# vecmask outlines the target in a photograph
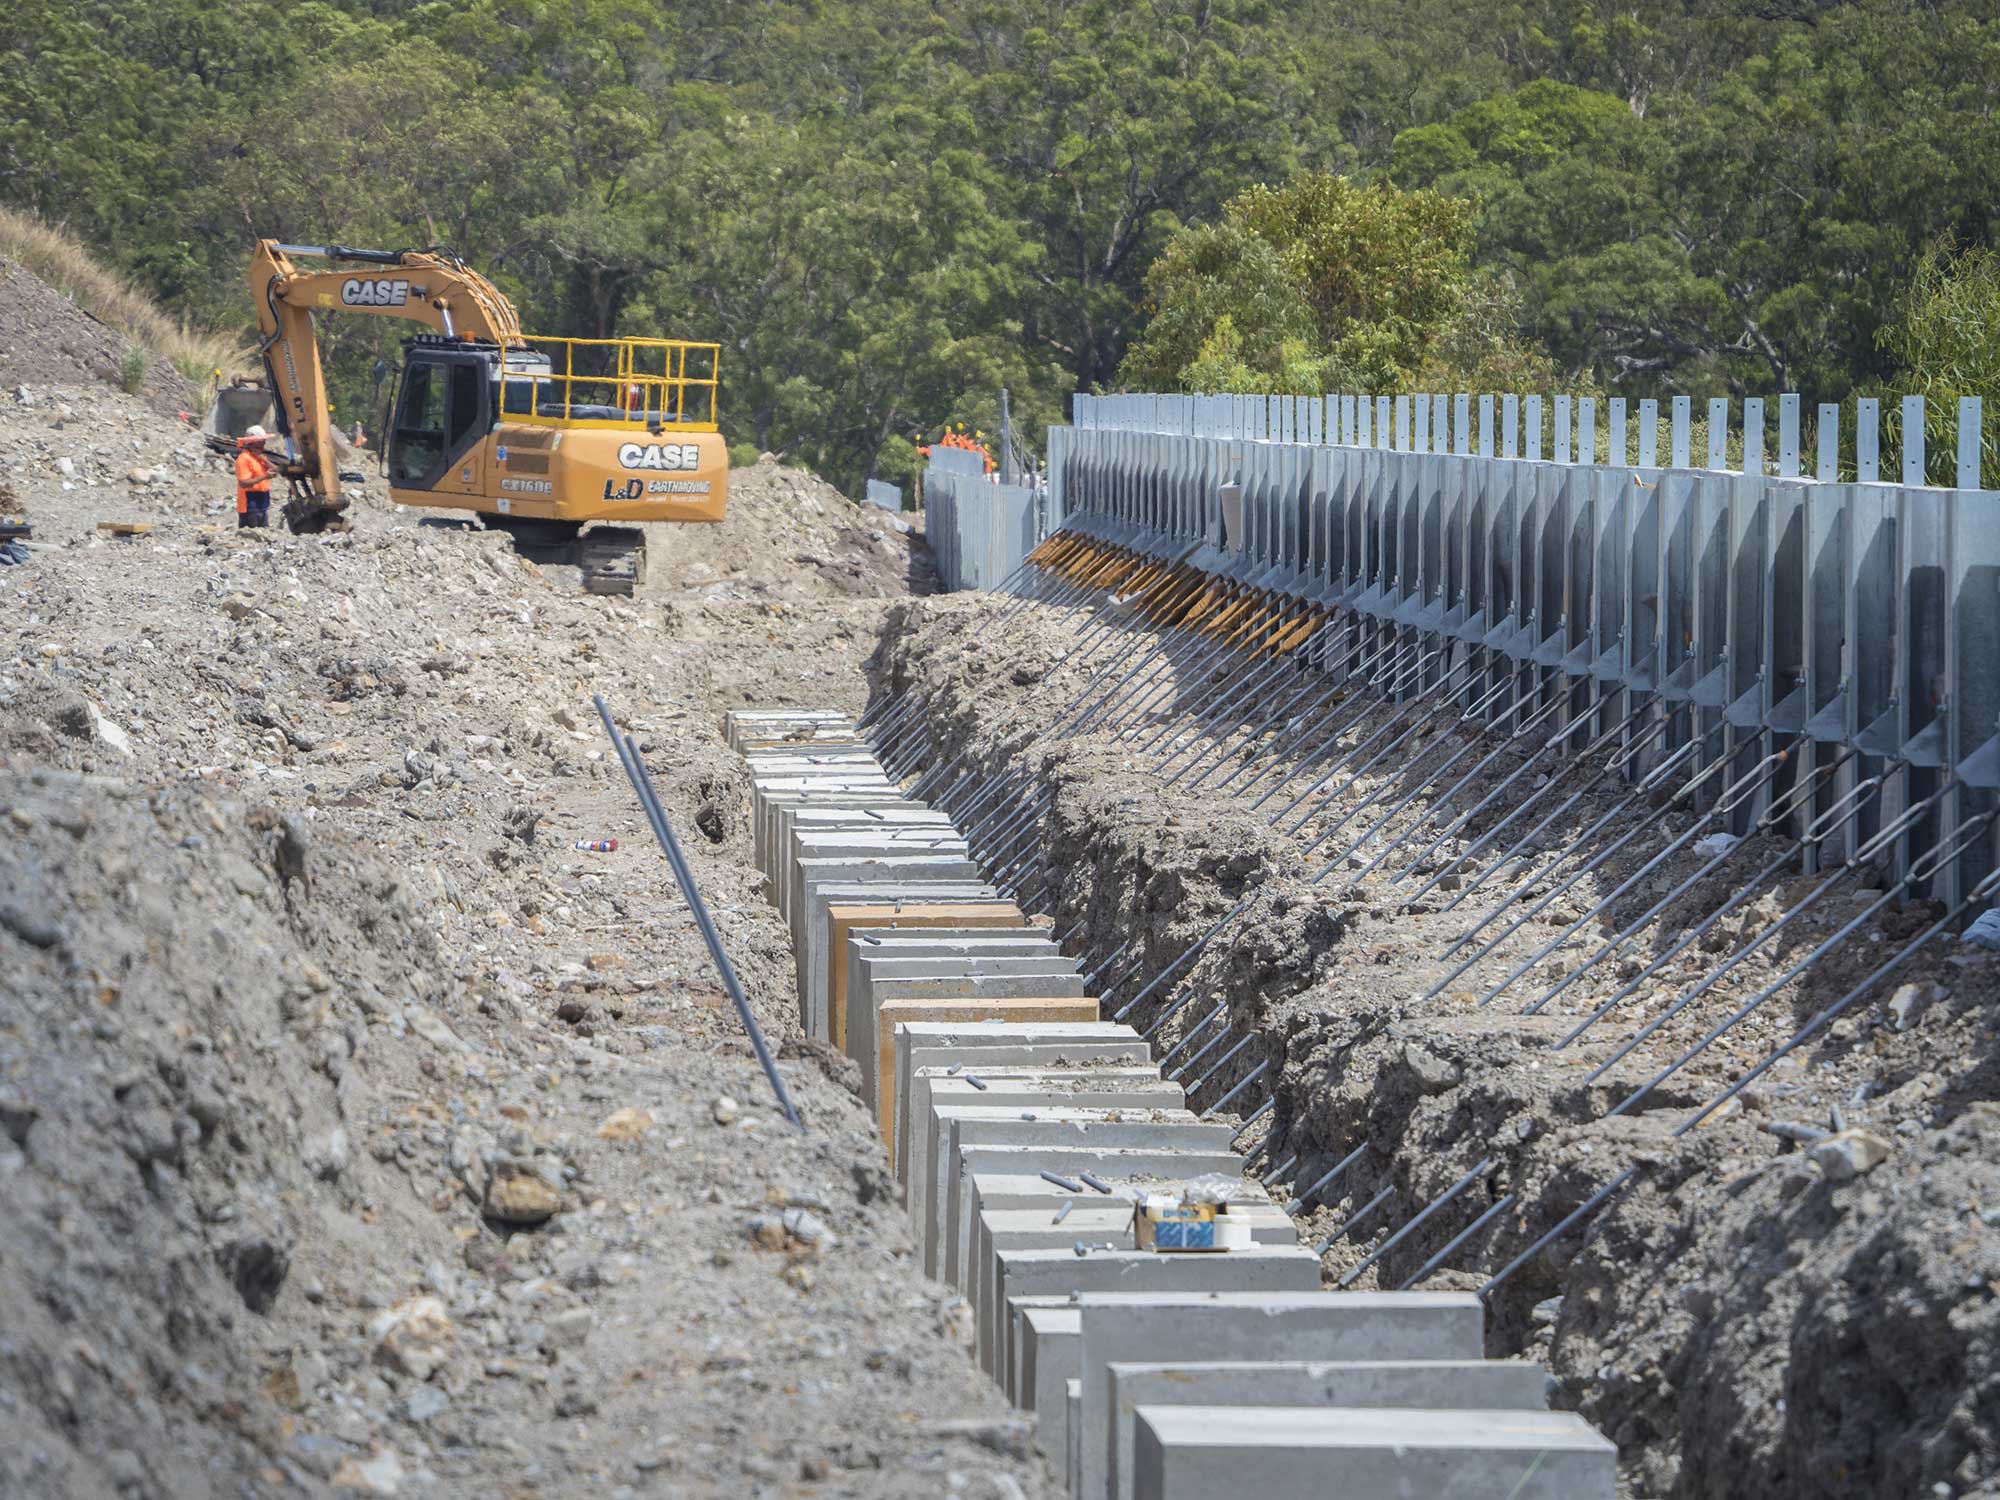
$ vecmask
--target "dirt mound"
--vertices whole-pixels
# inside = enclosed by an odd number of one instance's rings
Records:
[[[11,398],[18,387],[27,386],[32,394],[44,386],[93,383],[121,389],[124,363],[136,346],[15,262],[0,257],[0,398]],[[145,370],[137,392],[152,409],[168,414],[190,409],[199,397],[167,360],[147,354]]]
[[[289,1345],[312,1331],[318,1287],[368,1218],[385,1234],[411,1205],[366,1150],[351,1109],[363,1072],[396,1047],[388,1030],[371,1034],[370,1019],[427,1017],[455,999],[432,939],[397,875],[370,852],[271,811],[214,798],[193,787],[151,790],[71,773],[0,773],[8,836],[0,845],[0,966],[10,998],[0,1038],[0,1169],[11,1211],[0,1220],[0,1358],[15,1430],[0,1446],[0,1490],[19,1495],[194,1494],[246,1485],[283,1450],[281,1410],[302,1400]]]
[[[804,471],[785,468],[767,456],[754,465],[731,471],[726,519],[721,525],[657,528],[649,545],[649,592],[679,593],[717,600],[793,600],[823,598],[886,598],[930,591],[936,586],[928,550],[913,518],[855,505],[831,486]]]

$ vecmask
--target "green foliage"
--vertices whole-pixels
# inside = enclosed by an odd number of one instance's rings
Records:
[[[1514,335],[1519,299],[1506,278],[1473,270],[1471,216],[1467,203],[1426,190],[1402,191],[1384,180],[1365,186],[1325,172],[1313,172],[1279,187],[1255,186],[1229,202],[1222,223],[1185,229],[1171,241],[1148,273],[1147,290],[1156,311],[1144,337],[1132,346],[1121,374],[1128,384],[1166,389],[1316,393],[1331,389],[1379,392],[1439,388],[1520,389],[1519,381],[1553,382],[1548,359]]]
[[[2000,20],[1989,0],[1855,0],[1753,7],[1698,0],[831,0],[235,0],[18,0],[0,19],[0,201],[66,227],[196,327],[248,325],[241,267],[252,235],[397,246],[446,242],[498,279],[539,333],[657,333],[722,341],[725,435],[813,466],[852,491],[870,473],[903,480],[918,437],[960,417],[992,429],[1004,383],[1028,447],[1073,391],[1118,381],[1312,390],[1327,384],[1597,385],[1628,394],[1801,391],[1811,403],[1892,379],[1903,289],[1938,236],[1990,248],[2000,219]],[[398,349],[394,324],[327,318],[322,329],[340,409],[374,411],[372,366]]]
[[[1927,248],[1897,318],[1878,335],[1880,344],[1896,360],[1900,389],[1925,398],[1927,477],[1934,483],[1954,483],[1959,399],[1979,396],[1987,419],[1981,438],[1981,469],[1989,487],[2000,472],[2000,443],[1996,442],[1996,419],[2000,419],[2000,254],[1981,247],[1959,251],[1947,240]]]
[[[759,451],[754,443],[738,442],[729,445],[728,452],[729,466],[733,469],[753,467],[760,457]]]
[[[148,366],[146,355],[141,349],[128,349],[121,359],[118,369],[118,381],[121,389],[128,394],[136,394],[143,386]]]

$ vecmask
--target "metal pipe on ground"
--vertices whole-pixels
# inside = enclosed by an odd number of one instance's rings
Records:
[[[798,1130],[804,1129],[746,997],[732,962],[724,949],[688,863],[655,792],[636,745],[629,736],[620,735],[603,695],[595,695],[592,700],[676,879],[761,1066],[786,1119]]]

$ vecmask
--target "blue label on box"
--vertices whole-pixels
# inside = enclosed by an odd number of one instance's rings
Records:
[[[1215,1248],[1214,1220],[1176,1222],[1166,1220],[1157,1224],[1154,1234],[1156,1248],[1163,1250],[1207,1250]]]

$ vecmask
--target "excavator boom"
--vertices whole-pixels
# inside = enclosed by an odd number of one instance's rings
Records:
[[[344,510],[325,386],[312,319],[316,312],[351,312],[414,321],[449,337],[483,340],[505,348],[525,342],[512,303],[487,279],[451,255],[436,251],[370,251],[338,246],[297,246],[264,239],[256,245],[249,268],[249,283],[261,334],[260,347],[282,430],[292,441],[298,457],[284,471],[307,495],[286,509],[294,530],[321,529]],[[293,255],[354,262],[381,268],[380,274],[349,270],[298,271]]]

